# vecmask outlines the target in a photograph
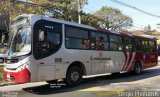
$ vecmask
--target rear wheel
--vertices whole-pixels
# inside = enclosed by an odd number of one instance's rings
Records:
[[[139,74],[141,73],[141,63],[140,62],[136,62],[134,68],[134,74],[138,75]]]
[[[75,66],[70,68],[69,69],[67,73],[65,81],[67,85],[73,87],[71,86],[76,86],[80,84],[82,80],[82,73],[83,75],[81,68]]]

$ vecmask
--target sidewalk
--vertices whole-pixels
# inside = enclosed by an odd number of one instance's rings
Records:
[[[0,87],[5,86],[12,85],[16,85],[18,83],[10,82],[0,82]]]

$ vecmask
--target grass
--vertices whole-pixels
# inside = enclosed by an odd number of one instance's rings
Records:
[[[3,77],[3,66],[0,66],[0,83],[3,82],[4,82]]]

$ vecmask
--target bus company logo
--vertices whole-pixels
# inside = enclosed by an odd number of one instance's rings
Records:
[[[103,58],[104,56],[103,52],[100,52],[99,55],[100,58]]]
[[[45,25],[45,28],[54,29],[54,27],[52,26]]]

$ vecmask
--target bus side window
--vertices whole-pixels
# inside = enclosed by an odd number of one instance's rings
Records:
[[[89,40],[85,39],[82,39],[82,48],[85,49],[89,49]]]
[[[132,38],[128,37],[124,37],[123,44],[124,42],[124,47],[125,51],[128,51],[129,52],[133,50],[132,42]]]
[[[36,59],[39,59],[47,57],[58,51],[60,49],[62,42],[62,24],[54,22],[52,22],[44,20],[39,20],[39,21],[35,23],[34,28],[33,39],[34,37],[33,44],[34,44],[33,47],[33,52]],[[43,32],[41,38],[41,32]]]
[[[109,48],[108,35],[107,34],[103,34],[98,32],[91,32],[91,49],[96,50],[108,50]]]
[[[37,46],[36,46],[38,51],[43,53],[39,53],[41,57],[42,56],[44,55],[42,54],[48,55],[48,54],[53,52],[57,50],[59,48],[60,44],[60,35],[61,34],[47,31],[44,31],[40,30],[39,33],[40,35],[41,31],[44,33],[44,34],[41,40],[38,41]]]
[[[110,35],[110,50],[115,51],[122,51],[123,50],[122,43],[122,37],[117,35]]]
[[[153,52],[157,51],[156,44],[155,42],[151,41],[149,41],[149,47],[151,52]]]
[[[102,39],[101,41],[101,37],[97,37],[96,39],[95,37],[95,42],[92,48],[96,50],[100,50],[104,49],[104,44]],[[102,38],[103,38],[103,37],[102,36]]]
[[[66,33],[65,42],[66,40],[65,44],[66,48],[71,49],[89,49],[89,34],[88,30],[87,30],[80,28],[69,26],[66,25],[65,28]]]
[[[149,48],[148,41],[147,40],[144,40],[142,41],[143,51],[147,52],[150,51]]]
[[[142,41],[139,39],[132,39],[134,40],[133,43],[133,51],[142,51],[143,49]]]

